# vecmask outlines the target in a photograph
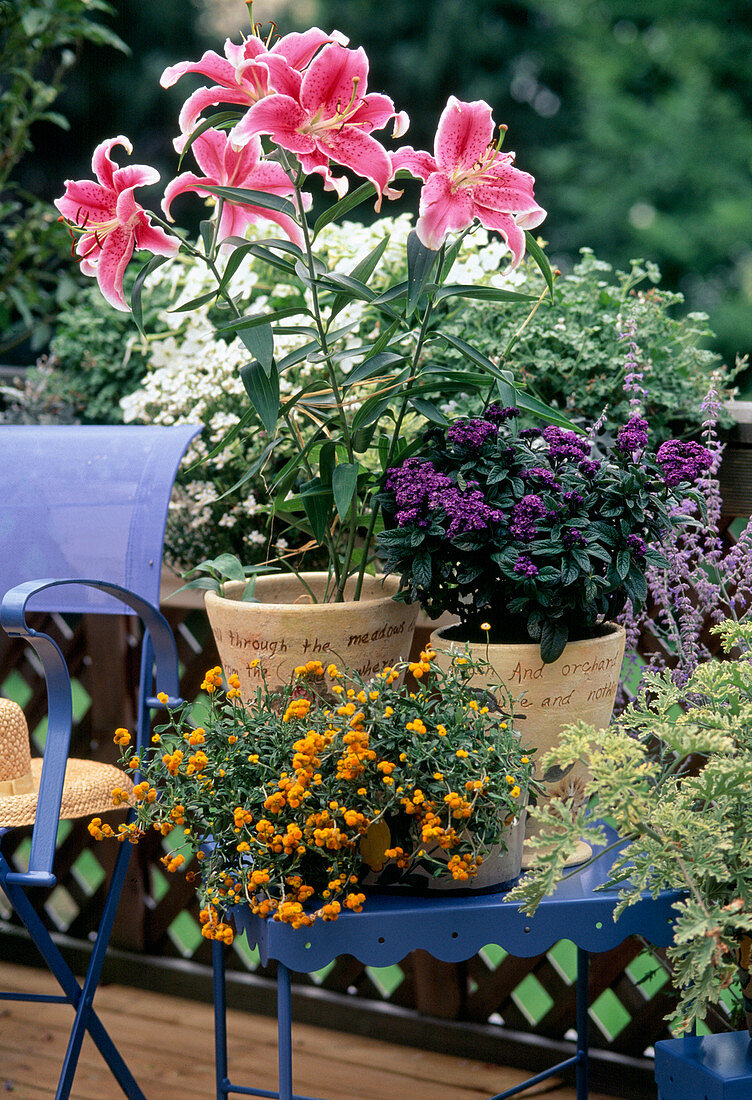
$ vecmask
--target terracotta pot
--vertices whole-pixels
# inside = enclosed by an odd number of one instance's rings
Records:
[[[269,687],[288,683],[295,667],[315,659],[353,669],[366,678],[384,666],[408,656],[418,607],[394,601],[392,597],[398,588],[398,579],[366,576],[359,601],[352,601],[355,579],[347,586],[345,602],[315,603],[294,574],[275,574],[256,578],[255,594],[258,602],[242,602],[243,581],[226,584],[224,598],[212,592],[206,592],[205,605],[225,673],[239,675],[241,692],[252,693],[260,682],[260,670],[250,666],[255,657],[262,661]],[[324,596],[327,580],[326,573],[303,573],[303,577],[318,599]]]
[[[542,661],[538,644],[499,644],[469,643],[472,658],[487,660],[499,679],[507,686],[513,699],[516,724],[524,743],[535,748],[537,760],[557,744],[562,727],[574,721],[582,720],[603,729],[610,723],[619,680],[625,645],[624,627],[605,623],[601,637],[569,642],[559,660],[547,664]],[[544,784],[550,795],[564,795],[579,803],[585,799],[588,774],[583,762],[578,761],[565,770],[553,768],[543,775],[537,768],[535,778]],[[463,652],[466,643],[452,642],[444,636],[448,628],[441,628],[432,634],[431,641],[438,652],[437,663],[446,667],[451,658],[441,654],[452,646]],[[582,862],[591,852],[584,843],[570,862]],[[485,679],[477,674],[473,682],[485,687]],[[524,858],[523,867],[530,862]]]
[[[752,1039],[752,936],[747,933],[740,933],[736,958],[738,970],[737,971],[742,993],[744,1010],[749,1034]]]
[[[430,894],[451,892],[461,894],[500,892],[513,886],[521,873],[526,812],[523,807],[519,814],[503,831],[503,840],[488,852],[475,877],[467,882],[456,881],[450,874],[434,876],[422,869],[411,871],[407,882],[394,881],[390,873],[380,869],[368,871],[361,879],[362,885],[385,892]],[[448,860],[449,855],[436,846],[429,854],[443,860]],[[390,846],[389,838],[384,839],[384,848]],[[389,867],[388,861],[382,865],[385,869]]]

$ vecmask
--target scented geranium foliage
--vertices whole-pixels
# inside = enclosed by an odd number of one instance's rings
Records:
[[[424,650],[416,662],[385,668],[367,683],[345,670],[313,660],[295,670],[295,679],[280,693],[269,690],[258,659],[259,686],[253,698],[241,698],[236,677],[231,676],[224,692],[220,668],[209,670],[202,685],[211,701],[202,727],[191,724],[189,705],[169,710],[168,721],[157,727],[149,748],[136,755],[127,729],[115,731],[124,766],[142,776],[135,788],[136,821],[120,828],[119,839],[136,841],[150,829],[179,839],[162,861],[168,871],[179,871],[194,854],[200,866],[203,935],[230,942],[233,932],[220,916],[238,902],[250,904],[252,911],[298,928],[335,918],[345,909],[360,911],[365,898],[358,885],[363,874],[384,869],[390,882],[409,882],[413,872],[451,876],[458,886],[470,885],[485,857],[505,841],[507,827],[522,813],[532,782],[532,761],[514,728],[509,693],[500,688],[507,709],[490,708],[470,682],[475,673],[490,674],[487,664],[456,654],[447,672],[433,666],[434,651]],[[97,818],[88,827],[97,840],[114,833]],[[408,667],[418,683],[415,692],[399,685]],[[114,791],[115,803],[123,801],[123,791]]]
[[[392,526],[379,535],[378,544],[387,571],[400,574],[403,598],[418,601],[430,615],[452,612],[461,618],[464,638],[482,640],[489,635],[479,625],[488,620],[491,641],[537,641],[546,663],[559,657],[568,639],[596,636],[599,623],[616,617],[628,600],[641,607],[647,595],[645,572],[649,566],[666,564],[659,547],[665,534],[679,519],[670,509],[692,491],[692,484],[712,462],[712,455],[701,444],[667,441],[652,455],[648,448],[648,422],[637,414],[618,430],[613,448],[591,458],[592,438],[554,426],[517,430],[519,409],[491,404],[480,418],[457,420],[446,429],[431,429],[418,453],[387,471],[380,500]]]
[[[507,247],[505,266],[515,268],[527,248],[543,271],[549,292],[554,282],[541,248],[528,232],[546,216],[535,200],[533,177],[515,167],[513,154],[500,151],[504,127],[495,128],[488,103],[450,100],[440,122],[433,155],[388,145],[404,133],[409,119],[385,94],[369,89],[369,58],[340,34],[315,28],[276,39],[254,27],[252,35],[197,60],[171,65],[162,76],[166,87],[193,74],[211,82],[190,94],[180,115],[176,150],[197,164],[166,184],[161,217],[138,204],[133,189],[154,181],[153,170],[115,165],[108,156],[115,142],[105,142],[95,151],[94,168],[100,181],[70,181],[57,205],[75,235],[82,264],[116,308],[129,309],[122,291],[122,277],[135,247],[152,256],[135,281],[131,304],[136,323],[142,325],[144,280],[176,251],[209,274],[210,286],[176,307],[183,313],[207,307],[211,334],[222,343],[240,342],[246,357],[238,372],[244,390],[230,434],[265,432],[264,446],[238,481],[242,486],[266,468],[272,511],[328,560],[334,599],[341,599],[347,579],[357,572],[356,595],[371,556],[378,521],[378,473],[394,463],[405,446],[400,435],[408,417],[446,422],[436,402],[462,390],[510,389],[510,373],[441,326],[448,307],[468,299],[533,307],[537,297],[504,286],[476,285],[451,279],[466,236],[480,224],[496,232]],[[419,222],[406,241],[403,275],[384,284],[385,237],[347,270],[333,269],[321,247],[323,230],[370,198],[377,205],[400,194],[401,179],[412,175],[422,181]],[[236,291],[245,267],[260,258],[285,282],[295,277],[304,288],[301,300],[271,308]],[[197,197],[212,204],[195,243],[173,227],[171,219]],[[458,347],[473,369],[447,374],[431,369],[434,346]],[[365,303],[371,309],[373,328],[354,345],[351,307]],[[311,225],[307,216],[314,184],[334,198]],[[550,412],[540,401],[519,394],[519,402],[538,414]],[[247,239],[247,227],[263,228],[263,238]],[[361,183],[351,193],[348,173]],[[275,470],[273,455],[286,457]]]
[[[713,629],[721,640],[726,660],[711,659],[700,663],[682,686],[676,684],[667,670],[649,675],[636,701],[605,731],[580,723],[563,729],[559,745],[545,756],[541,766],[565,767],[583,759],[589,773],[588,791],[597,802],[599,814],[587,814],[587,806],[563,808],[561,803],[539,804],[532,813],[539,830],[533,842],[536,864],[511,896],[531,913],[565,876],[564,862],[582,838],[597,847],[607,842],[602,819],[607,818],[617,830],[618,853],[610,878],[621,890],[614,918],[649,893],[678,891],[672,946],[668,952],[679,1002],[670,1020],[682,1032],[704,1018],[710,1004],[718,1003],[735,977],[741,934],[752,933],[752,840],[749,827],[749,780],[752,764],[752,625],[723,621]]]

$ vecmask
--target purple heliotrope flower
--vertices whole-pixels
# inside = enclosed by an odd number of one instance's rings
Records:
[[[442,508],[450,522],[447,532],[449,538],[465,533],[487,529],[490,523],[499,523],[503,517],[502,512],[489,506],[480,490],[472,488],[473,482],[468,491],[463,492],[455,487],[444,489],[437,493],[431,502],[433,506]]]
[[[535,494],[528,494],[513,506],[509,527],[510,532],[513,537],[527,541],[532,539],[537,535],[536,520],[541,519],[547,515],[547,508],[541,497]]]
[[[588,541],[586,537],[577,529],[569,529],[565,528],[562,532],[561,538],[563,546],[568,548],[586,545]]]
[[[504,407],[496,403],[488,406],[485,412],[485,418],[495,424],[500,425],[510,419],[520,416],[520,410],[515,407]]]
[[[532,578],[537,576],[539,572],[538,568],[528,556],[521,554],[518,558],[513,568],[513,572]]]
[[[414,509],[428,502],[439,491],[450,486],[451,482],[448,476],[436,470],[432,462],[415,457],[406,460],[401,466],[390,468],[387,472],[385,488],[393,494],[399,509]]]
[[[470,450],[480,450],[485,440],[496,435],[499,427],[489,420],[476,418],[456,422],[447,429],[447,440],[456,445],[464,447]]]
[[[586,477],[592,477],[601,468],[601,464],[598,460],[588,459],[583,459],[578,465],[578,470]]]
[[[544,439],[549,445],[549,456],[551,460],[560,459],[572,459],[577,461],[588,455],[590,451],[590,442],[573,432],[554,426],[549,426],[544,429],[542,434]]]
[[[519,433],[519,438],[533,440],[531,439],[539,438],[542,434],[541,429],[535,428],[524,428]]]
[[[638,535],[632,534],[627,537],[627,544],[637,557],[641,559],[645,557],[647,547],[644,539]]]
[[[634,416],[617,432],[616,446],[622,453],[631,455],[636,452],[644,450],[648,442],[648,425],[647,420],[639,416]]]
[[[659,447],[656,457],[657,464],[661,467],[666,485],[670,487],[674,487],[683,481],[694,482],[703,472],[711,467],[713,463],[713,456],[707,448],[697,442],[691,441],[685,442],[674,439],[665,442]]]
[[[524,471],[520,475],[523,480],[537,481],[552,488],[558,488],[560,487],[552,471],[544,467],[533,467]]]
[[[567,491],[562,494],[562,499],[573,508],[583,503],[584,499],[583,495],[576,491]]]

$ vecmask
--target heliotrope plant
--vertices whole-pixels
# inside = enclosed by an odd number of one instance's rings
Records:
[[[402,597],[418,601],[432,617],[448,611],[460,616],[464,640],[486,640],[481,620],[489,622],[492,642],[539,642],[544,662],[556,661],[569,639],[595,637],[600,623],[620,613],[628,598],[638,608],[646,599],[645,568],[666,564],[659,550],[664,533],[681,519],[672,510],[691,490],[691,484],[712,464],[712,454],[699,443],[668,440],[652,455],[648,448],[648,421],[636,414],[618,430],[613,447],[597,459],[591,457],[591,439],[553,425],[517,430],[518,408],[490,405],[482,418],[457,420],[446,429],[430,429],[419,452],[387,471],[380,503],[393,525],[377,537],[386,571],[400,574]]]
[[[439,122],[433,155],[407,146],[390,152],[375,135],[390,124],[394,138],[403,135],[409,120],[385,95],[368,90],[368,60],[363,49],[350,49],[343,35],[314,28],[273,41],[257,28],[239,43],[226,42],[223,56],[210,50],[198,61],[169,66],[161,80],[168,87],[189,74],[200,74],[213,82],[191,93],[180,114],[177,152],[194,157],[200,172],[183,172],[166,185],[161,215],[146,211],[133,196],[137,187],[155,182],[157,173],[147,166],[118,167],[111,154],[119,146],[132,151],[127,137],[108,139],[94,151],[95,180],[70,181],[56,205],[78,240],[75,249],[85,273],[95,276],[104,295],[115,308],[127,310],[122,276],[135,250],[153,254],[135,281],[131,304],[136,322],[142,323],[141,295],[146,275],[181,250],[212,273],[214,288],[177,308],[185,311],[211,302],[214,328],[223,339],[241,338],[249,356],[240,374],[251,405],[231,433],[263,426],[270,439],[247,475],[253,478],[284,440],[293,454],[271,481],[274,512],[325,549],[332,581],[329,595],[341,599],[347,578],[358,571],[358,593],[378,522],[376,462],[362,459],[371,450],[385,470],[402,453],[401,429],[408,412],[443,423],[435,397],[497,385],[509,393],[510,373],[460,339],[441,330],[442,303],[460,298],[535,304],[537,297],[502,288],[448,282],[464,236],[478,223],[503,236],[514,267],[528,248],[553,288],[550,267],[530,232],[546,217],[534,196],[532,176],[515,168],[513,154],[500,151],[504,128],[496,129],[489,104],[450,98]],[[321,230],[369,198],[388,199],[400,194],[395,179],[412,175],[423,181],[417,227],[407,240],[407,277],[385,288],[370,285],[386,251],[386,238],[347,273],[332,271],[315,247]],[[307,289],[302,321],[299,305],[243,313],[233,290],[234,276],[249,257],[261,258],[286,276],[296,275]],[[209,200],[214,208],[195,245],[170,225],[175,204],[187,191]],[[378,319],[370,339],[353,348],[343,313],[352,301],[370,302]],[[447,374],[431,370],[430,348],[437,340],[463,351],[474,368]],[[310,182],[317,177],[336,198],[311,227],[305,215],[311,204]],[[302,362],[316,368],[304,383],[288,388],[283,384]],[[301,347],[280,356],[277,340],[292,333],[306,338]],[[242,235],[249,225],[268,225],[271,238],[249,241]],[[343,168],[363,181],[351,194]],[[531,411],[547,412],[541,402],[519,396]]]
[[[202,686],[210,695],[209,715],[199,729],[189,721],[190,704],[169,711],[169,722],[157,727],[149,749],[135,754],[127,729],[115,731],[123,766],[142,779],[135,787],[136,821],[121,828],[119,839],[137,841],[150,828],[181,841],[161,861],[169,871],[179,871],[194,854],[199,862],[203,935],[231,941],[232,930],[221,916],[236,903],[249,903],[253,912],[298,927],[336,918],[343,908],[359,911],[365,898],[358,885],[363,871],[383,869],[389,882],[409,882],[415,871],[451,875],[459,887],[469,886],[485,856],[505,840],[505,832],[522,811],[531,783],[532,763],[509,717],[490,694],[468,686],[474,672],[490,673],[487,665],[457,653],[446,672],[431,664],[436,654],[426,649],[416,662],[386,668],[369,682],[313,660],[295,670],[295,680],[280,694],[270,692],[263,678],[253,698],[241,700],[235,676],[223,693],[221,669],[209,670]],[[97,839],[114,834],[97,818],[88,827]],[[414,692],[398,684],[408,667],[418,682]],[[114,791],[116,804],[128,798],[122,790]]]

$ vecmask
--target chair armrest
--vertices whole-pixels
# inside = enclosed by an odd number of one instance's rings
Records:
[[[62,652],[52,638],[29,627],[26,622],[27,605],[32,596],[49,588],[62,585],[83,585],[97,588],[126,604],[140,617],[147,632],[144,643],[153,647],[157,686],[168,695],[170,706],[179,704],[179,676],[177,651],[172,631],[162,613],[148,601],[121,586],[103,581],[80,579],[51,580],[47,579],[20,583],[5,594],[0,607],[0,623],[9,635],[26,639],[35,650],[43,666],[48,696],[48,730],[40,782],[37,812],[33,829],[28,872],[15,872],[8,875],[8,881],[26,885],[55,885],[52,868],[66,766],[68,757],[72,724],[72,701],[70,677]],[[150,704],[159,705],[156,700],[149,699]]]

